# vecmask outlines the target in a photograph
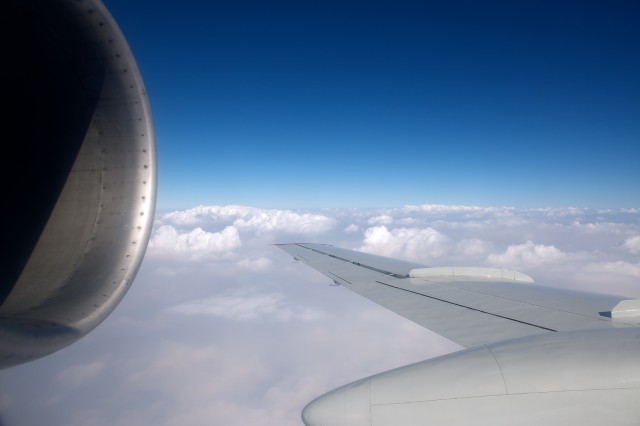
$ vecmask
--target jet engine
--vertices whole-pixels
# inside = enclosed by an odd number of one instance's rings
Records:
[[[33,360],[63,348],[85,335],[103,321],[118,304],[132,283],[146,250],[154,214],[156,194],[156,169],[155,146],[149,103],[138,68],[126,41],[111,15],[99,0],[9,0],[3,3],[2,21],[4,60],[5,139],[2,169],[3,222],[0,285],[0,368]]]
[[[344,386],[321,396],[306,406],[301,417],[307,426],[435,425],[540,425],[544,424],[635,425],[640,415],[640,407],[637,402],[640,397],[640,332],[636,327],[619,329],[591,330],[540,334],[476,347],[378,374]]]

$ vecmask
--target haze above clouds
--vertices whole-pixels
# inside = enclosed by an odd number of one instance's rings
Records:
[[[0,408],[5,424],[90,425],[301,425],[300,411],[313,397],[347,382],[395,367],[457,350],[458,346],[340,287],[330,287],[331,281],[291,258],[271,244],[281,242],[321,242],[419,262],[433,266],[457,265],[505,267],[528,273],[537,283],[640,297],[640,209],[601,210],[572,208],[544,209],[434,205],[416,205],[393,209],[277,210],[242,206],[203,206],[161,214],[157,217],[147,256],[133,287],[111,317],[94,332],[63,351],[31,363],[0,372]]]

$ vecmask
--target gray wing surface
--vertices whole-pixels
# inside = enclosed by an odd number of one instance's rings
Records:
[[[622,303],[624,297],[559,289],[519,281],[486,277],[427,276],[417,277],[412,272],[426,266],[321,244],[277,244],[279,248],[343,286],[465,347],[471,347],[524,336],[545,333],[585,329],[637,326],[637,316],[622,317],[615,314],[615,307],[630,303],[636,308],[636,300]]]

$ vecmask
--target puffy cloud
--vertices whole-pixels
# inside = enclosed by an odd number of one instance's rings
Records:
[[[424,261],[443,257],[448,251],[448,238],[433,228],[395,228],[390,230],[385,226],[369,227],[365,232],[364,244],[360,249],[361,251],[379,254],[391,257],[395,256],[417,261]]]
[[[185,260],[196,261],[237,258],[237,248],[248,245],[249,250],[254,249],[259,253],[244,252],[245,258],[235,263],[241,270],[266,271],[269,267],[269,262],[262,252],[266,244],[288,240],[294,235],[307,237],[327,233],[335,228],[337,220],[326,215],[306,212],[296,212],[289,210],[265,209],[232,205],[230,206],[200,206],[190,209],[162,214],[155,222],[154,230],[150,240],[148,254],[152,256],[168,256],[177,261]]]
[[[268,320],[286,322],[294,320],[311,321],[319,318],[323,315],[320,311],[291,302],[281,293],[269,293],[261,294],[245,291],[237,291],[231,294],[212,297],[183,304],[169,309],[170,312],[189,315],[204,315],[218,317],[235,321]]]
[[[510,211],[514,210],[513,208],[499,207],[483,207],[477,206],[455,205],[427,204],[422,205],[409,205],[404,207],[404,210],[411,212],[419,212],[443,214],[464,213],[493,213],[500,211],[508,210]]]
[[[630,253],[635,254],[640,254],[640,235],[637,235],[626,238],[623,244],[623,245]]]
[[[621,261],[616,261],[612,262],[592,263],[585,266],[584,271],[590,273],[609,276],[614,275],[624,276],[638,279],[640,276],[640,264]]]
[[[608,294],[614,294],[629,298],[640,298],[640,264],[621,260],[614,260],[612,261],[598,261],[581,264],[570,273],[568,287],[587,291],[600,292]]]
[[[223,224],[232,225],[240,231],[249,231],[258,233],[269,232],[281,232],[289,234],[299,234],[312,235],[325,232],[334,228],[336,220],[321,214],[295,212],[290,210],[262,209],[251,207],[231,205],[233,206],[201,206],[181,211],[176,211],[164,214],[161,220],[179,227],[187,227],[198,226],[206,228],[210,226],[219,226]]]
[[[359,227],[358,225],[351,223],[353,224],[348,225],[344,230],[345,233],[354,233],[358,232],[360,228]]]
[[[619,235],[624,233],[629,226],[626,224],[611,222],[607,222],[595,221],[597,222],[584,221],[584,219],[578,219],[571,222],[571,227],[574,227],[579,232],[587,234],[595,234],[604,235],[608,234],[613,235]]]
[[[192,260],[215,255],[225,254],[241,246],[241,241],[237,229],[231,226],[227,226],[221,232],[208,232],[199,227],[189,231],[180,231],[170,225],[161,225],[153,234],[149,243],[149,254],[175,254],[186,255],[187,258]]]
[[[537,267],[545,264],[556,263],[566,259],[567,255],[552,245],[548,246],[541,244],[534,244],[531,240],[523,244],[509,245],[503,254],[492,254],[488,256],[488,262],[498,267],[515,268],[524,266],[531,267]]]
[[[456,250],[459,258],[464,259],[472,260],[477,259],[484,256],[488,253],[492,246],[492,244],[486,241],[477,238],[461,239],[456,245]]]
[[[389,225],[393,224],[394,220],[395,219],[391,216],[386,214],[385,215],[381,215],[373,217],[368,220],[368,224],[371,225]]]
[[[231,224],[235,219],[251,217],[258,212],[269,211],[261,209],[245,206],[234,205],[218,206],[217,205],[209,206],[201,205],[193,208],[166,213],[161,216],[161,220],[177,226],[191,227],[196,226],[205,226],[218,223],[224,223]]]
[[[201,226],[206,223],[214,222],[218,219],[220,210],[234,208],[231,206],[224,207],[218,206],[205,206],[201,205],[190,209],[166,213],[161,216],[161,220],[178,226]]]
[[[324,215],[304,213],[297,213],[286,210],[256,210],[250,217],[244,218],[240,218],[234,221],[234,225],[240,230],[250,230],[257,233],[278,231],[289,234],[300,234],[311,235],[324,233],[331,229],[335,226],[335,220]]]

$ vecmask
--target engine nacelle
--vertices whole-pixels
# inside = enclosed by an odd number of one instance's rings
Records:
[[[148,243],[154,214],[156,194],[156,168],[155,145],[149,104],[139,71],[125,39],[111,16],[99,0],[9,0],[3,3],[2,29],[5,42],[5,105],[9,111],[4,135],[18,135],[6,140],[0,179],[4,201],[2,245],[0,287],[0,367],[22,363],[61,349],[86,334],[106,318],[124,296],[137,272]]]
[[[307,426],[436,425],[536,425],[601,424],[636,425],[640,423],[640,328],[626,328],[542,334],[465,350],[382,373],[339,388],[312,401],[303,411],[303,420]]]

